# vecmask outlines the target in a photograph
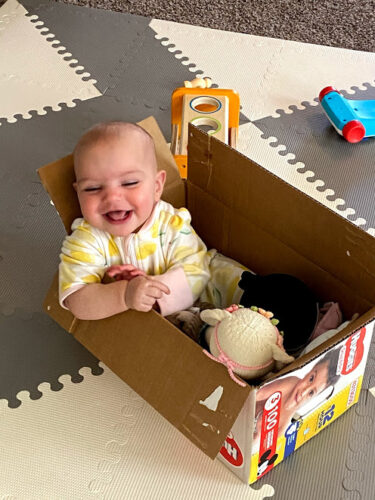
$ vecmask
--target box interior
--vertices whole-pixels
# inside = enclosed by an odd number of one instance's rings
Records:
[[[187,203],[196,229],[209,247],[215,247],[224,254],[238,260],[256,273],[264,274],[282,272],[293,274],[301,279],[316,292],[321,301],[335,300],[339,302],[345,316],[349,318],[355,313],[364,314],[375,302],[375,261],[373,257],[375,249],[375,239],[370,235],[236,151],[191,126],[189,144],[189,175],[187,183]]]

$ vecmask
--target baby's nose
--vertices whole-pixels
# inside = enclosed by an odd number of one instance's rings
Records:
[[[121,195],[121,190],[118,188],[107,188],[104,193],[104,198],[106,201],[110,201],[120,199]]]

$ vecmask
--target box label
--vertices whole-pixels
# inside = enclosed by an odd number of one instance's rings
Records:
[[[307,441],[336,419],[358,400],[368,351],[370,345],[373,326],[373,322],[354,333],[348,338],[304,366],[284,376],[265,384],[257,391],[255,417],[250,474],[250,483],[256,481]]]
[[[343,352],[344,360],[343,367],[341,371],[342,374],[345,375],[349,374],[355,370],[358,366],[363,358],[364,350],[364,340],[366,333],[366,328],[362,328],[361,330],[355,333],[348,339],[343,347]]]
[[[239,446],[236,442],[233,436],[232,432],[230,432],[225,441],[220,451],[220,453],[224,459],[228,461],[232,466],[237,467],[242,467],[243,463],[243,455]]]
[[[273,466],[273,464],[277,458],[276,449],[280,416],[281,410],[282,394],[279,390],[270,395],[264,405],[262,423],[261,427],[260,448],[259,454],[260,458],[258,466],[258,477],[260,477],[270,470]]]

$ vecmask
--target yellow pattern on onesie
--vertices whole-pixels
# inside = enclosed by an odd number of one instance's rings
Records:
[[[238,287],[238,282],[242,273],[245,268],[236,262],[219,254],[214,250],[209,251],[191,226],[191,216],[186,208],[177,209],[161,200],[156,206],[150,218],[138,232],[124,237],[117,237],[93,227],[81,218],[75,220],[72,225],[72,234],[65,238],[60,256],[61,260],[59,268],[59,288],[60,304],[64,307],[63,302],[71,293],[88,284],[101,282],[106,270],[109,266],[127,263],[134,265],[150,275],[160,275],[178,266],[182,266],[193,295],[194,300],[201,298],[213,303],[217,307],[224,307],[239,301],[242,291]]]

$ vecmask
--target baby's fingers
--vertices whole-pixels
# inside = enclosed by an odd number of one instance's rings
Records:
[[[114,265],[109,267],[106,272],[110,277],[114,277],[118,274],[124,271],[131,271],[135,269],[135,266],[134,266],[130,264],[125,264],[123,265]]]
[[[170,294],[170,290],[168,286],[162,282],[158,280],[154,279],[149,280],[152,281],[152,287],[155,288],[161,292],[166,294],[168,295]],[[158,298],[160,298],[159,296]]]
[[[143,312],[147,312],[151,310],[156,301],[156,299],[152,297],[144,297],[142,301],[140,303],[136,308],[136,310]]]
[[[146,276],[146,274],[143,270],[136,268],[132,269],[134,270],[129,271],[129,273],[132,277],[141,276]]]
[[[149,287],[146,293],[148,294],[146,295],[154,300],[156,300],[161,299],[164,293],[159,287]]]

